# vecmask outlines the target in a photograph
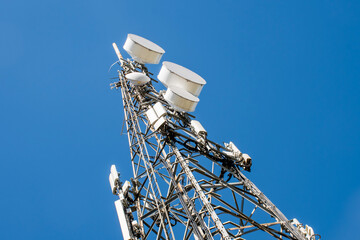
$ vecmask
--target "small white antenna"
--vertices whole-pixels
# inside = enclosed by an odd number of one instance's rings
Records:
[[[116,44],[117,43],[113,43],[112,45],[119,60],[121,64],[122,67],[123,64],[123,58]]]

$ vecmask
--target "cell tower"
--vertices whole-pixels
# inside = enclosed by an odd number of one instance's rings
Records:
[[[296,219],[288,220],[285,216],[243,173],[250,170],[253,161],[248,154],[243,153],[231,142],[222,145],[210,140],[202,124],[189,113],[194,111],[199,101],[199,95],[206,82],[203,78],[186,68],[171,62],[164,62],[157,77],[168,90],[157,91],[152,84],[158,80],[153,79],[145,64],[158,64],[165,51],[153,42],[130,33],[123,47],[133,59],[124,59],[115,43],[113,47],[119,59],[118,81],[112,84],[112,88],[121,89],[126,128],[129,144],[133,176],[129,181],[121,182],[116,167],[112,164],[109,178],[112,192],[119,197],[115,204],[124,240],[167,239],[193,239],[197,240],[228,239],[282,239],[313,240],[320,239],[309,226],[300,224]]]

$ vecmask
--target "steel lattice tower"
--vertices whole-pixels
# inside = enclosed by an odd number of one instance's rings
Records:
[[[115,202],[124,239],[194,239],[199,240],[208,239],[284,239],[313,240],[321,238],[309,227],[301,225],[296,219],[288,220],[282,212],[244,175],[244,171],[249,171],[251,166],[251,158],[246,154],[240,152],[233,143],[221,145],[208,139],[206,130],[194,124],[195,117],[184,111],[178,111],[164,99],[164,91],[159,92],[154,88],[152,76],[144,64],[132,59],[123,59],[116,45],[112,44],[119,58],[118,81],[111,86],[121,91],[124,110],[124,115],[130,151],[133,174],[133,178],[123,184],[113,164],[109,178],[113,193],[121,198]],[[138,72],[147,76],[151,80],[143,85],[134,85],[127,79],[126,74]],[[148,118],[147,111],[160,105],[163,113],[155,123]]]

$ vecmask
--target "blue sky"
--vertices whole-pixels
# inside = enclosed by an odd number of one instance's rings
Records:
[[[1,108],[0,129],[0,190],[0,239],[122,239],[113,202],[116,198],[111,194],[108,179],[110,164],[116,164],[125,180],[131,177],[129,154],[126,136],[120,136],[123,117],[120,93],[109,89],[110,78],[116,75],[115,71],[108,72],[109,66],[117,60],[111,45],[114,41],[121,47],[128,33],[138,34],[159,44],[166,52],[162,60],[171,61],[192,69],[207,80],[195,114],[207,130],[210,138],[220,142],[232,141],[253,158],[253,171],[246,175],[290,218],[295,218],[313,227],[315,231],[330,240],[352,238],[360,218],[360,182],[359,178],[360,134],[360,5],[358,1],[150,1],[34,1],[4,1],[0,10],[0,82],[0,104]],[[156,75],[160,69],[159,64],[149,68]]]

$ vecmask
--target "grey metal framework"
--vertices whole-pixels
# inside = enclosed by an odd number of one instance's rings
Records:
[[[319,239],[318,235],[314,234],[296,220],[288,220],[280,210],[244,175],[244,171],[249,171],[251,167],[251,159],[240,156],[235,156],[234,151],[227,144],[223,146],[210,140],[205,132],[196,132],[189,122],[196,117],[188,113],[177,111],[164,100],[162,91],[158,92],[153,85],[154,79],[144,64],[129,59],[125,60],[118,54],[121,68],[118,72],[118,81],[111,86],[121,91],[127,135],[130,149],[133,177],[129,182],[123,184],[117,179],[115,183],[114,194],[119,195],[121,204],[117,206],[123,213],[126,223],[120,221],[122,230],[128,233],[127,239],[194,239],[198,240],[209,239],[286,239],[309,240]],[[166,121],[157,131],[149,122],[145,114],[149,107],[159,102],[166,108]],[[126,79],[125,75],[132,72],[143,72],[152,80],[143,86],[134,86]]]

